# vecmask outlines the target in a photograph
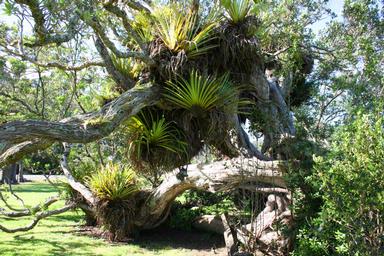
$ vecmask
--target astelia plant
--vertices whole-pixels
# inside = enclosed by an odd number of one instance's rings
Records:
[[[214,30],[216,23],[211,20],[210,22],[203,24],[200,20],[197,13],[193,10],[185,11],[181,10],[177,5],[168,5],[170,6],[163,7],[153,12],[152,18],[155,25],[155,33],[157,37],[161,39],[165,46],[171,51],[176,52],[184,51],[189,57],[195,57],[205,53],[209,50],[217,46],[212,42],[215,38],[214,34]]]
[[[221,5],[224,7],[225,13],[227,16],[231,21],[232,22],[236,24],[243,21],[248,15],[252,7],[253,2],[250,0],[221,0]]]
[[[188,81],[182,77],[178,77],[175,81],[168,81],[165,90],[164,97],[172,104],[180,108],[188,110],[198,117],[207,112],[217,109],[225,109],[226,112],[236,111],[238,106],[239,100],[238,96],[239,94],[238,89],[236,88],[230,83],[228,73],[218,78],[209,76],[204,76],[193,70],[190,74]]]
[[[181,155],[186,153],[186,143],[182,140],[183,134],[172,122],[167,122],[163,116],[159,116],[149,111],[142,112],[132,118],[129,123],[129,130],[133,138],[130,143],[129,150],[129,154],[134,154],[134,157],[138,159],[147,160],[159,150],[163,152],[166,151],[172,153]]]
[[[88,185],[93,193],[101,200],[113,201],[116,200],[125,200],[131,197],[138,189],[137,181],[135,172],[130,168],[124,167],[117,164],[112,163],[108,163],[105,167],[102,167],[89,177],[87,181]]]

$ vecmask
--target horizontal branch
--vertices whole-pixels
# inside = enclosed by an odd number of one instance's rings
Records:
[[[240,189],[249,190],[247,191],[262,193],[272,194],[276,194],[280,193],[287,194],[289,193],[289,190],[284,188],[269,187],[265,187],[252,185],[243,185],[239,186]]]
[[[214,192],[234,189],[242,184],[253,182],[260,182],[282,188],[286,188],[286,183],[283,177],[285,162],[279,161],[261,161],[255,157],[251,158],[238,157],[230,160],[217,161],[211,164],[204,165],[200,164],[188,165],[188,176],[183,180],[178,179],[178,170],[167,174],[164,178],[162,183],[154,190],[143,207],[135,224],[143,228],[151,228],[158,223],[165,211],[177,196],[189,189],[198,189],[206,191]]]
[[[159,98],[158,88],[153,86],[146,86],[137,86],[121,95],[113,101],[105,105],[98,111],[72,117],[57,122],[40,120],[14,121],[6,123],[0,126],[0,166],[4,165],[6,159],[8,164],[13,155],[20,153],[20,149],[23,149],[32,153],[36,142],[38,149],[47,147],[55,141],[75,143],[86,143],[94,141],[109,135],[117,127],[124,121],[133,115],[137,114],[142,108],[155,104]]]
[[[0,142],[1,155],[0,153],[0,167],[8,165],[16,162],[20,160],[25,155],[27,155],[35,152],[39,150],[43,150],[47,148],[51,145],[52,145],[53,141],[47,140],[38,139],[34,139],[34,140],[22,142],[23,143],[13,144],[3,144],[3,146]]]

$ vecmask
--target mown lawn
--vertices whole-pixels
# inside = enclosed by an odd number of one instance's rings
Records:
[[[109,243],[102,239],[88,236],[80,233],[79,228],[82,223],[82,216],[81,212],[71,211],[42,220],[35,228],[27,232],[23,232],[11,234],[0,231],[0,255],[106,255],[165,255],[174,256],[181,255],[221,255],[215,253],[208,248],[197,250],[190,247],[185,248],[169,243],[151,241],[142,241],[131,244],[115,244]],[[12,186],[15,192],[24,200],[27,205],[31,206],[44,201],[47,197],[55,195],[57,192],[56,188],[46,183],[40,182],[35,182]],[[28,224],[32,219],[11,219],[0,217],[0,222],[3,226],[12,227]],[[13,197],[9,198],[13,205],[18,205]],[[209,235],[204,236],[200,239],[206,240],[211,238]],[[2,186],[3,194],[8,194]],[[0,202],[0,208],[4,206],[3,202]]]

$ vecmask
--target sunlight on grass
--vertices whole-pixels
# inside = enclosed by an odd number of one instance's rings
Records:
[[[165,245],[153,243],[149,244],[112,244],[100,239],[78,234],[77,231],[80,224],[82,224],[82,213],[79,211],[72,211],[59,215],[50,217],[41,221],[35,228],[30,231],[13,234],[4,233],[0,231],[0,255],[4,256],[17,255],[98,255],[166,255],[172,256],[185,255],[197,255],[191,250],[181,248],[177,249]],[[46,183],[28,183],[20,185],[15,185],[14,190],[18,196],[22,197],[26,204],[31,206],[44,201],[47,197],[57,195],[57,189]],[[10,227],[14,227],[28,224],[31,219],[25,218],[18,220],[0,217],[0,223],[5,226]],[[13,206],[20,206],[14,199],[10,197]],[[0,207],[4,207],[4,203],[0,202]],[[3,185],[2,192],[6,188]]]

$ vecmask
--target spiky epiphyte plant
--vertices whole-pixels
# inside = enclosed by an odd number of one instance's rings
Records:
[[[113,201],[114,200],[124,200],[130,198],[138,189],[136,177],[135,173],[132,169],[121,167],[120,165],[109,163],[106,166],[99,169],[94,174],[89,177],[88,181],[88,185],[93,193],[100,199],[103,200]]]
[[[115,67],[120,73],[126,77],[133,79],[137,78],[138,74],[139,74],[143,67],[143,64],[131,58],[119,58],[117,57],[113,54],[111,54],[111,59]]]
[[[87,183],[91,190],[97,197],[99,199],[96,208],[96,216],[98,220],[112,235],[111,240],[119,240],[130,235],[133,229],[133,223],[132,221],[135,214],[135,196],[138,191],[138,186],[135,173],[132,169],[123,167],[119,165],[111,163],[108,163],[106,166],[101,168],[88,178]]]
[[[231,21],[232,22],[236,24],[245,20],[251,9],[252,5],[252,1],[250,0],[221,0],[221,3],[224,8],[226,13],[228,17]]]
[[[187,144],[184,140],[184,135],[182,131],[176,127],[176,123],[166,121],[165,117],[157,113],[153,114],[151,110],[144,110],[129,120],[128,127],[129,140],[130,142],[128,155],[133,164],[138,164],[137,168],[144,174],[156,172],[167,171],[169,166],[173,166],[182,160],[187,158]]]
[[[152,17],[155,25],[155,32],[157,37],[160,38],[166,47],[173,52],[178,52],[183,51],[190,57],[195,57],[205,53],[216,46],[211,41],[215,38],[212,33],[217,23],[213,22],[205,24],[201,23],[198,16],[197,10],[190,9],[189,11],[183,11],[178,5],[174,4],[166,7],[159,8],[155,10]]]
[[[233,86],[230,82],[227,74],[218,78],[214,77],[200,75],[197,71],[191,71],[188,81],[181,77],[178,78],[176,82],[168,81],[165,90],[164,97],[171,103],[180,108],[187,109],[196,117],[202,117],[206,115],[206,113],[214,109],[221,109],[230,114],[236,112],[239,101],[238,97],[239,93],[238,89]]]

